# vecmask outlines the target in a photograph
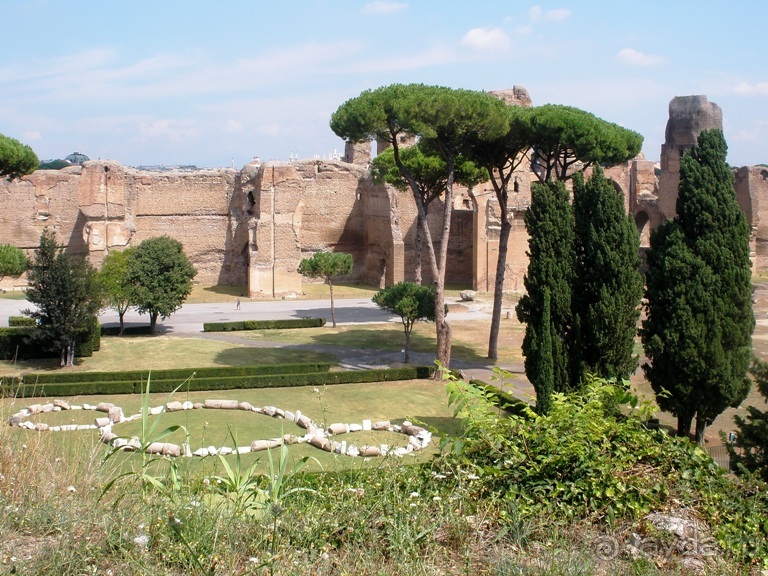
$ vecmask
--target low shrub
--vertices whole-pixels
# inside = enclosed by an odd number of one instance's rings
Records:
[[[291,329],[302,328],[323,327],[327,321],[323,318],[304,318],[300,319],[266,320],[263,321],[251,320],[228,322],[215,322],[203,324],[203,331],[208,332],[242,331],[247,330]]]
[[[188,377],[157,379],[154,371],[151,376],[152,392],[164,393],[171,392],[181,386],[182,390],[197,391],[312,386],[417,379],[430,377],[433,369],[426,367],[405,367],[407,368],[365,370],[353,371],[246,375],[223,377]],[[55,397],[102,394],[139,394],[145,389],[146,378],[142,378],[114,381],[95,381],[45,382],[41,380],[36,381],[25,378],[24,383],[9,382],[5,389],[5,394],[20,397]]]
[[[26,373],[22,375],[27,384],[60,384],[78,382],[108,382],[131,381],[146,381],[150,374],[153,385],[157,382],[165,380],[183,380],[193,375],[197,378],[219,378],[273,374],[298,374],[308,372],[326,372],[331,368],[329,363],[294,363],[290,364],[235,366],[224,366],[154,370],[142,370],[111,372],[42,373]]]
[[[25,316],[9,316],[8,323],[9,327],[31,326],[33,327],[37,325],[36,319]]]
[[[125,336],[154,335],[149,325],[141,325],[139,326],[128,326],[124,327],[123,334]],[[101,326],[101,336],[120,336],[120,330],[119,326],[108,326],[110,327]]]

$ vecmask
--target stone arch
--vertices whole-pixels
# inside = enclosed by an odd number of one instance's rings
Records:
[[[649,216],[645,211],[639,211],[635,217],[635,222],[640,238],[640,248],[646,248],[650,246],[650,238],[651,228]]]

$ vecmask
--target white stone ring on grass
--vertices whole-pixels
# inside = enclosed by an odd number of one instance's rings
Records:
[[[200,448],[194,451],[186,444],[180,445],[155,441],[143,447],[145,453],[173,457],[200,457],[255,452],[290,444],[307,443],[323,451],[350,456],[374,457],[390,455],[402,456],[427,447],[431,441],[431,433],[425,429],[406,421],[399,425],[384,421],[373,422],[364,419],[361,424],[334,423],[324,429],[299,411],[292,412],[271,406],[255,407],[248,403],[235,400],[206,400],[202,403],[171,401],[164,405],[149,408],[149,416],[156,416],[162,413],[198,409],[243,410],[292,422],[305,431],[302,435],[287,434],[277,438],[255,440],[247,447],[214,447]],[[128,451],[142,451],[141,440],[137,437],[126,438],[119,436],[112,431],[113,425],[142,419],[142,412],[126,417],[121,407],[105,402],[95,405],[71,405],[66,401],[57,399],[49,403],[30,405],[10,417],[7,424],[29,430],[43,432],[53,432],[87,430],[99,430],[101,442]],[[51,426],[42,422],[34,423],[28,420],[31,416],[65,410],[91,410],[107,414],[102,417],[97,417],[94,424]],[[360,431],[376,431],[401,433],[409,437],[406,445],[393,448],[386,444],[358,446],[352,443],[335,440],[338,435]]]

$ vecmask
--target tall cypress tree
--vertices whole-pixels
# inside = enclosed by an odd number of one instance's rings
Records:
[[[581,173],[574,176],[574,202],[576,270],[573,292],[573,308],[574,325],[571,357],[572,365],[571,378],[573,387],[577,386],[585,373],[589,372],[604,377],[628,378],[638,366],[638,359],[633,350],[640,310],[639,306],[643,291],[643,278],[640,272],[639,237],[635,224],[625,211],[623,197],[605,177],[599,165],[586,183]]]
[[[532,204],[524,217],[529,239],[529,264],[525,279],[526,294],[520,299],[516,309],[518,319],[526,325],[523,347],[526,375],[537,393],[537,411],[546,412],[552,391],[563,391],[569,388],[569,361],[568,338],[572,323],[571,306],[571,289],[574,277],[574,220],[568,194],[563,182],[550,182],[532,187]],[[549,300],[549,331],[544,324],[546,295]],[[542,336],[547,333],[550,343],[542,342]],[[551,386],[549,381],[551,369]]]
[[[652,234],[646,292],[646,317],[641,334],[649,363],[642,366],[656,394],[659,406],[678,417],[678,435],[689,435],[694,416],[696,420],[696,438],[702,443],[706,427],[729,406],[737,406],[747,395],[750,384],[747,376],[751,355],[751,336],[755,323],[750,300],[751,263],[749,257],[749,229],[736,201],[732,173],[725,161],[727,149],[721,130],[709,130],[701,133],[696,146],[681,158],[681,178],[677,203],[677,217]]]

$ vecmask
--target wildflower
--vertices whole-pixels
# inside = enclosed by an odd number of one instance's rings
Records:
[[[442,500],[443,499],[439,496],[434,496],[433,499],[433,501],[437,502]]]
[[[479,479],[479,476],[475,474],[469,474],[467,477],[467,479],[471,480],[475,480]]]
[[[147,550],[149,542],[149,535],[142,533],[133,539],[134,544],[141,550]]]
[[[312,389],[312,393],[317,394],[319,394],[319,389],[316,387]]]
[[[71,485],[67,487],[67,490],[70,494],[78,492],[74,486]]]
[[[420,496],[418,492],[416,491],[412,492],[409,494],[410,498],[418,498]]]
[[[258,557],[252,556],[253,557],[249,557],[248,561],[251,563],[256,564],[260,563]]]

